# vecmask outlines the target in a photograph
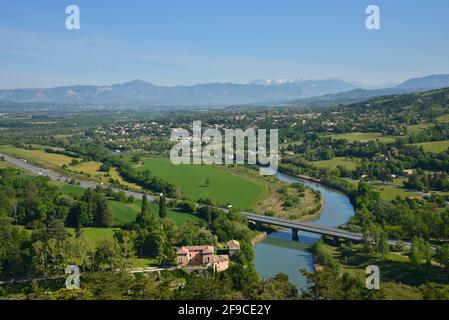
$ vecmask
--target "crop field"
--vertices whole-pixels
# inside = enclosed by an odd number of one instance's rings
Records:
[[[356,167],[358,163],[358,161],[349,159],[347,159],[344,157],[334,157],[333,159],[320,161],[316,161],[312,162],[312,164],[318,167],[324,168],[328,168],[333,170],[337,168],[337,166],[342,166],[350,170],[354,170]]]
[[[378,140],[382,142],[394,142],[396,138],[397,137],[388,136],[384,136],[380,133],[371,133],[351,132],[353,133],[340,134],[336,134],[331,136],[335,139],[345,139],[349,141],[349,142],[360,141],[365,141]]]
[[[416,145],[418,146],[422,146],[426,152],[440,153],[445,151],[448,150],[449,146],[449,140],[443,140],[445,141],[441,141],[427,142],[415,144]]]
[[[74,158],[63,155],[48,153],[43,150],[27,150],[19,148],[12,146],[8,146],[2,145],[0,147],[0,151],[11,156],[29,161],[45,167],[60,167],[65,164],[68,165]]]
[[[152,174],[161,178],[177,186],[182,190],[183,194],[192,200],[195,201],[201,198],[207,198],[211,197],[221,202],[228,202],[239,208],[246,209],[251,208],[260,198],[264,193],[264,186],[242,176],[238,176],[225,171],[215,166],[199,165],[173,165],[168,159],[152,158],[146,157],[142,159],[145,163],[137,169],[142,170],[150,170]],[[207,179],[209,180],[209,185],[205,184]]]

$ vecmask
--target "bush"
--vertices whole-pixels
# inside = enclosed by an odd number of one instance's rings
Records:
[[[196,204],[192,203],[194,202],[186,201],[182,201],[178,206],[181,211],[188,213],[195,213],[197,209]]]

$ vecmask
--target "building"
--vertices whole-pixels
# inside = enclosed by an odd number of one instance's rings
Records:
[[[227,245],[230,258],[240,251],[240,243],[238,241],[234,240],[231,240],[227,242]]]
[[[227,255],[214,255],[213,258],[213,262],[212,266],[215,271],[217,272],[221,272],[227,270],[229,266],[229,256]]]
[[[215,255],[214,252],[215,251],[213,246],[203,245],[205,246],[184,246],[177,249],[177,265],[181,267],[193,266],[206,267],[210,267],[219,272],[226,270],[229,266],[229,256],[225,255]]]
[[[405,169],[407,170],[403,170],[402,173],[407,176],[410,176],[414,174],[414,170],[410,169]]]

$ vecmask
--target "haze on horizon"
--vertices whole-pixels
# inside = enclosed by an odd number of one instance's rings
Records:
[[[38,2],[29,0],[8,1],[0,0],[0,88],[44,88],[78,84],[109,85],[139,78],[157,85],[187,85],[216,82],[248,83],[256,79],[315,79],[340,78],[346,81],[367,84],[399,83],[409,78],[433,74],[449,73],[449,18],[449,1],[411,2],[404,0],[338,1],[328,0],[306,1],[289,0],[271,1],[215,1],[201,0],[190,2],[180,0],[164,1],[97,1],[77,0],[70,3],[43,0]],[[365,28],[365,8],[372,3],[381,8],[381,31],[370,31]],[[81,11],[81,30],[65,30],[65,9],[68,4],[77,4]]]

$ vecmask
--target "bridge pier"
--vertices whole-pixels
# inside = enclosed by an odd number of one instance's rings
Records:
[[[294,228],[292,228],[292,240],[298,242],[299,240],[299,230]]]

